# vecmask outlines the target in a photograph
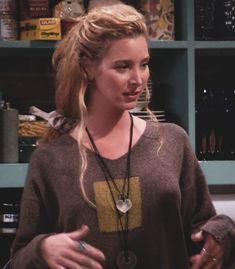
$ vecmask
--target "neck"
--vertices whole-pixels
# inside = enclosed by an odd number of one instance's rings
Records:
[[[96,115],[92,115],[88,116],[87,127],[101,155],[107,158],[111,159],[115,159],[120,157],[124,155],[128,150],[129,141],[130,135],[130,116],[128,110],[120,115],[115,117],[114,115],[108,115],[103,118],[97,117]],[[89,139],[87,135],[85,135],[84,140],[86,147],[93,149],[92,148]]]
[[[110,133],[122,131],[122,132],[129,129],[130,121],[129,111],[114,111],[111,113],[107,112],[107,111],[92,113],[92,111],[88,111],[88,118],[86,124],[86,125],[91,132],[94,138],[98,139],[107,135]]]

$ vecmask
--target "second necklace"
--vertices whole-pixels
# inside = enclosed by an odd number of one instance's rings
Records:
[[[116,183],[108,167],[103,158],[99,152],[91,135],[87,127],[86,130],[87,133],[95,153],[98,162],[104,174],[106,182],[108,186],[113,202],[115,210],[121,229],[119,235],[122,251],[118,254],[117,259],[117,265],[119,269],[134,269],[137,263],[137,258],[134,252],[130,251],[128,245],[128,241],[129,211],[132,206],[132,202],[129,197],[130,191],[130,178],[131,170],[130,172],[131,160],[131,153],[133,134],[133,118],[130,113],[130,134],[127,158],[125,175],[122,187],[119,190],[119,186]],[[118,199],[115,199],[115,195],[112,186],[113,186],[115,190],[118,195]],[[124,220],[121,218],[124,217]]]
[[[127,157],[126,168],[124,180],[122,188],[120,190],[114,179],[107,165],[98,150],[92,136],[91,135],[87,127],[86,131],[93,148],[97,158],[99,162],[99,164],[105,176],[106,181],[108,185],[113,201],[116,208],[120,212],[125,214],[126,212],[130,210],[132,206],[132,202],[129,197],[130,179],[130,167],[131,151],[133,135],[133,118],[131,114],[130,115],[130,121],[131,121],[129,134],[130,133],[128,150]],[[112,190],[111,184],[112,184],[116,191],[118,195],[118,199],[116,201],[114,194]]]

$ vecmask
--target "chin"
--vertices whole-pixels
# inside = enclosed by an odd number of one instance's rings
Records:
[[[125,110],[131,110],[136,108],[137,106],[137,102],[133,103],[129,103],[125,105]]]

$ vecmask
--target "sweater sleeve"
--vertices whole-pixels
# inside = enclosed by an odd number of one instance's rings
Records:
[[[184,147],[181,170],[180,183],[182,198],[182,213],[185,235],[186,240],[188,247],[189,255],[199,251],[200,248],[191,241],[191,234],[201,230],[210,234],[222,245],[226,253],[224,267],[225,268],[234,261],[235,257],[234,253],[235,249],[234,240],[235,240],[234,235],[235,224],[228,216],[222,215],[217,215],[211,199],[205,177],[191,146],[188,136],[184,133]]]
[[[37,149],[31,159],[29,166],[26,182],[23,193],[21,202],[20,215],[19,225],[16,236],[11,249],[11,269],[17,269],[48,268],[44,263],[43,259],[40,255],[39,246],[40,241],[50,233],[48,227],[50,227],[48,215],[46,209],[45,202],[43,198],[43,189],[45,188],[43,181],[45,171],[42,164],[40,153]]]

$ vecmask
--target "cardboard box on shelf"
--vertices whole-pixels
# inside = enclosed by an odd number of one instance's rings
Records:
[[[49,0],[18,0],[19,2],[19,11],[20,19],[22,20],[35,18],[50,17],[50,5]]]
[[[61,27],[60,18],[39,18],[35,19],[32,19],[20,21],[20,39],[23,40],[61,40]]]

